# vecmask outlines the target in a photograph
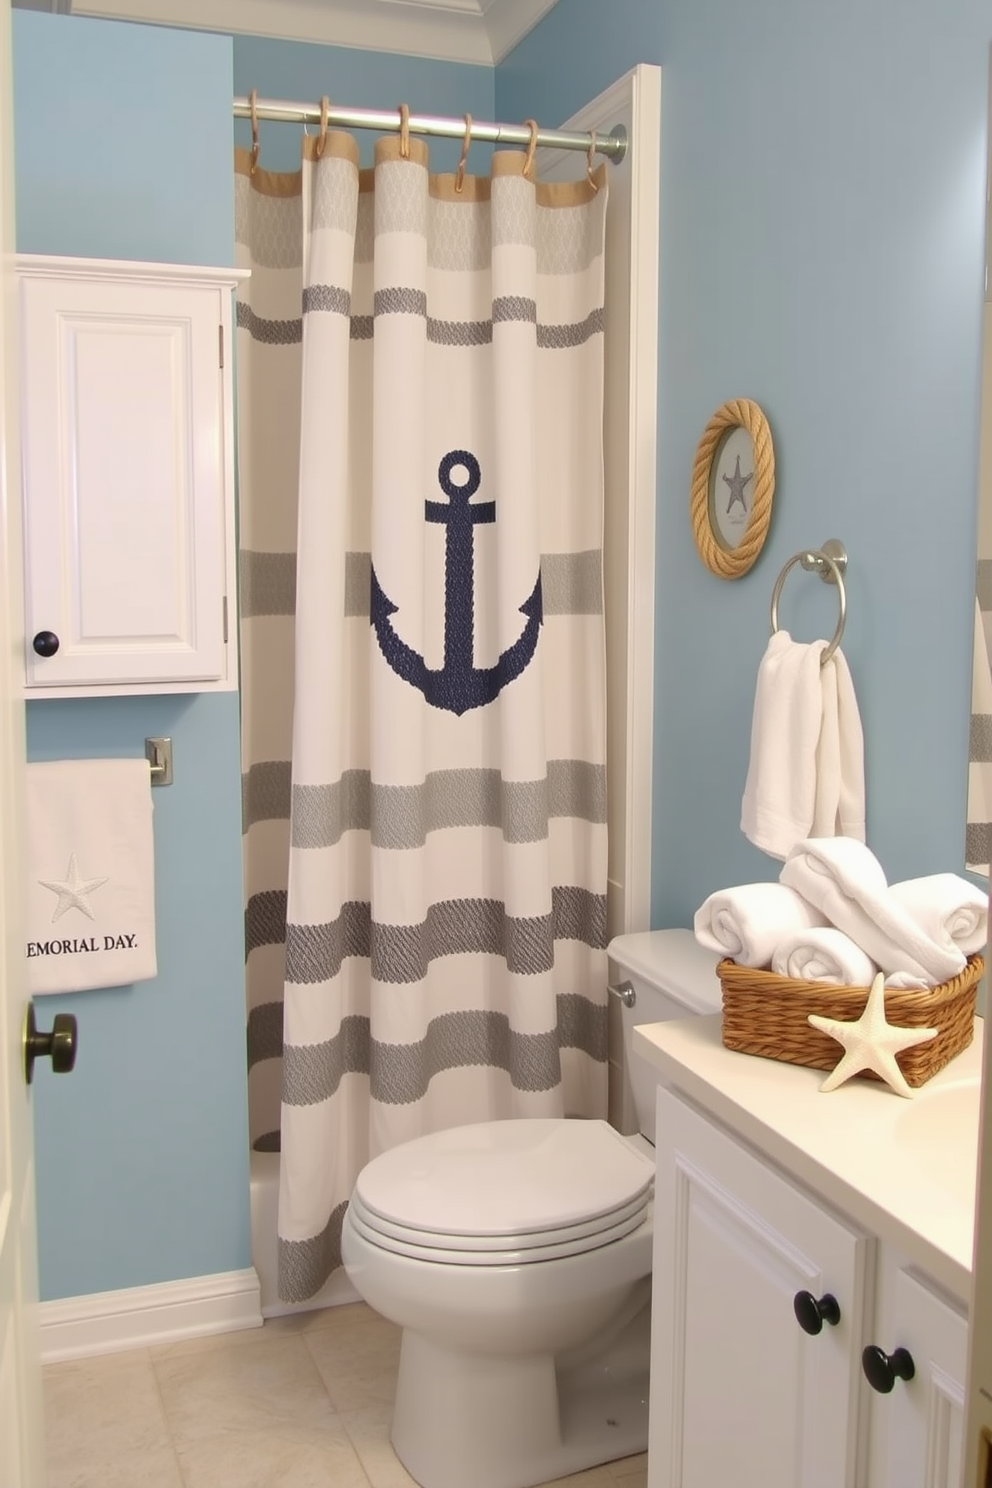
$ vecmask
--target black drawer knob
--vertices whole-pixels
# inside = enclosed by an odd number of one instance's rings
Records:
[[[864,1374],[872,1388],[881,1393],[891,1393],[897,1379],[908,1381],[915,1377],[915,1366],[911,1355],[906,1348],[898,1348],[889,1355],[876,1345],[870,1345],[864,1349],[862,1356],[862,1366]]]
[[[56,654],[60,644],[58,636],[50,630],[42,630],[35,635],[32,643],[34,651],[41,657],[48,658]]]
[[[808,1290],[795,1293],[794,1302],[794,1313],[801,1327],[809,1336],[821,1333],[824,1322],[834,1327],[839,1323],[841,1315],[839,1305],[835,1297],[828,1293],[817,1300]]]

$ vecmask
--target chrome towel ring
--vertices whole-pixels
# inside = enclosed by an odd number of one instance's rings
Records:
[[[847,564],[847,554],[843,545],[838,539],[830,539],[819,549],[802,551],[792,556],[783,567],[777,579],[773,590],[770,609],[771,631],[772,636],[779,630],[778,619],[778,603],[786,577],[795,564],[800,563],[806,571],[818,572],[824,582],[836,584],[838,592],[839,614],[836,629],[821,658],[821,667],[833,656],[839,645],[843,635],[846,619],[846,594],[843,577]]]

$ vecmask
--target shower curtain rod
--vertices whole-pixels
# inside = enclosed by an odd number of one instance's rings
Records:
[[[595,153],[604,156],[615,164],[623,160],[627,147],[627,131],[619,124],[607,135],[538,128],[536,146],[587,152],[595,142]],[[327,124],[348,129],[370,129],[385,132],[400,132],[401,112],[342,107],[331,104],[327,112]],[[259,121],[321,124],[321,105],[279,100],[256,99],[255,115]],[[472,119],[469,139],[473,141],[528,146],[531,141],[531,128],[526,124],[491,123]],[[462,140],[465,134],[466,119],[412,114],[408,117],[410,133],[451,138]],[[236,96],[233,101],[234,117],[251,118],[251,104],[248,96]]]

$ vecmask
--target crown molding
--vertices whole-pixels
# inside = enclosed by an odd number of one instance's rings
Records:
[[[248,34],[490,66],[499,62],[554,4],[556,0],[71,0],[72,14],[240,34]]]

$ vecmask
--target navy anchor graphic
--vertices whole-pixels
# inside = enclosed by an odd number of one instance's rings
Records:
[[[528,620],[518,640],[503,653],[493,667],[476,668],[473,658],[474,622],[474,525],[495,522],[495,501],[470,505],[470,499],[480,486],[481,473],[478,461],[468,451],[456,450],[446,454],[439,464],[438,480],[448,502],[425,501],[426,521],[446,525],[445,616],[444,663],[441,669],[429,669],[423,657],[402,641],[393,629],[390,617],[398,608],[384,593],[372,568],[370,616],[383,655],[394,673],[421,691],[430,705],[459,715],[493,701],[501,690],[523,672],[534,655],[543,619],[542,593],[540,571],[531,594],[519,610]],[[468,471],[468,479],[458,486],[451,479],[451,471],[460,465]]]

